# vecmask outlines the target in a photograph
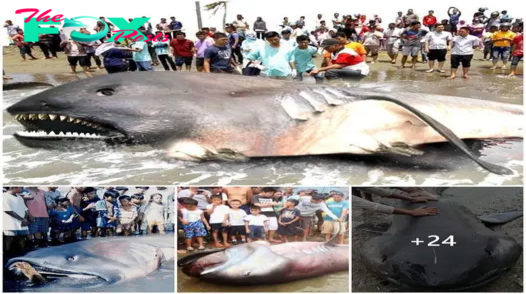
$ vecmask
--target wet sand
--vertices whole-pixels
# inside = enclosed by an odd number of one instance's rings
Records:
[[[360,249],[366,241],[379,236],[389,228],[392,216],[383,214],[365,212],[353,208],[352,215],[352,292],[393,292],[400,291],[395,285],[379,278],[367,269],[361,260]],[[483,188],[453,188],[445,189],[441,196],[450,198],[464,205],[476,215],[482,215],[514,210],[523,208],[523,197],[522,188],[505,187]],[[511,271],[504,273],[498,280],[477,291],[492,292],[523,292],[523,260],[522,255]],[[514,238],[519,244],[523,245],[523,217],[504,224],[492,227],[493,230]],[[375,201],[389,205],[396,205],[397,201],[385,198],[374,197]]]

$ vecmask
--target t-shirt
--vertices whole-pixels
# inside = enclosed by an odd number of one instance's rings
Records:
[[[454,13],[456,14],[451,14],[450,17],[450,23],[454,25],[458,24],[459,23],[460,13]]]
[[[317,49],[311,46],[308,46],[307,49],[301,49],[298,47],[294,48],[294,59],[296,64],[296,68],[298,73],[302,73],[315,68],[316,67],[311,56],[317,52]]]
[[[512,40],[515,38],[516,34],[510,31],[502,32],[504,31],[498,31],[493,34],[491,38],[492,40],[496,40],[504,38],[507,38]],[[493,43],[493,47],[510,47],[512,42],[507,40],[503,40],[501,41],[494,41]]]
[[[351,42],[344,46],[347,48],[353,50],[360,55],[363,56],[367,55],[367,51],[366,51],[364,46],[360,43],[358,42]]]
[[[403,32],[402,35],[406,35],[406,36],[405,40],[403,37],[402,41],[402,45],[408,47],[420,46],[421,41],[427,33],[428,32],[421,29],[417,30],[419,31],[414,31],[409,29]]]
[[[264,41],[260,39],[252,40],[248,40],[248,39],[243,41],[241,46],[243,57],[243,67],[246,67],[250,61],[248,57],[250,53],[256,50],[260,47],[265,45],[265,41]]]
[[[201,220],[201,216],[203,213],[203,211],[199,209],[193,210],[189,210],[185,208],[184,208],[179,211],[181,211],[182,217],[185,221],[192,222],[196,222]]]
[[[242,43],[240,39],[240,37],[238,33],[232,32],[234,33],[229,34],[228,37],[229,44],[232,49],[235,49],[240,48],[240,47]],[[237,40],[237,44],[238,45],[234,46],[236,42],[236,38]]]
[[[186,39],[182,40],[174,39],[170,42],[170,46],[173,48],[173,52],[174,56],[179,57],[193,57],[193,53],[194,43],[191,41]]]
[[[17,31],[21,28],[17,25],[13,25],[15,24],[6,26],[7,32],[9,36],[13,36],[17,34]]]
[[[287,39],[281,38],[280,43],[284,45],[287,45],[293,47],[297,46],[297,43],[295,39],[291,38],[290,37],[287,41]]]
[[[138,52],[133,52],[133,60],[137,62],[140,62],[151,61],[151,58],[148,50],[148,46],[146,42],[138,41],[139,42],[135,42],[132,46],[133,49],[138,49],[142,50]]]
[[[437,22],[437,20],[435,16],[433,15],[426,15],[423,19],[423,24],[427,26],[431,25],[435,25]]]
[[[425,38],[426,41],[429,42],[429,49],[447,49],[447,42],[452,40],[452,34],[448,32],[439,32],[435,31],[426,35]]]
[[[468,26],[470,34],[476,36],[480,36],[483,34],[485,27],[483,24],[479,23],[477,24],[473,24]]]
[[[258,195],[254,195],[252,199],[254,204],[268,204],[274,202],[278,202],[276,198],[270,197],[266,197]],[[273,207],[261,207],[261,214],[266,216],[269,217],[274,217],[277,215],[276,214]]]
[[[475,47],[479,46],[480,42],[479,38],[478,38],[474,36],[468,35],[465,37],[458,35],[453,38],[452,55],[471,55],[475,52],[474,51],[473,47]]]
[[[26,45],[24,41],[24,36],[19,34],[17,34],[12,37],[13,42],[14,40],[15,42],[17,47],[22,47]]]
[[[299,204],[295,207],[300,210],[301,214],[301,216],[306,217],[314,217],[317,210],[321,210],[324,212],[333,219],[337,219],[338,217],[332,213],[324,202],[316,203],[311,202],[311,197],[309,196],[305,196],[307,197],[301,197],[299,201]]]
[[[498,17],[496,18],[490,18],[487,20],[486,27],[486,31],[489,31],[492,26],[496,26],[498,27],[500,23],[500,19]]]
[[[160,28],[162,30],[170,30],[170,23],[166,22],[162,23],[164,22],[162,22],[158,24],[157,25],[156,27]]]
[[[212,224],[223,223],[225,218],[225,215],[229,214],[230,210],[230,207],[226,206],[228,205],[218,205],[210,216],[210,220],[209,223]],[[212,209],[213,205],[214,204],[211,204],[207,206],[207,210],[208,210]]]
[[[229,222],[231,226],[240,226],[245,224],[244,222],[244,218],[248,215],[247,214],[244,210],[240,209],[234,210],[235,209],[230,209],[229,216]]]
[[[66,210],[65,211],[61,210],[57,210],[55,209],[50,212],[50,218],[56,222],[61,223],[64,221],[68,220],[71,216],[75,214],[75,212],[71,206],[68,206]]]
[[[401,34],[404,30],[400,28],[396,28],[392,29],[388,29],[384,34],[388,41],[388,44],[394,44],[398,39],[399,41],[400,37]],[[394,38],[397,37],[399,38]]]
[[[369,71],[369,67],[364,61],[363,57],[353,50],[345,47],[341,50],[332,54],[332,64],[339,64],[345,66],[340,70],[360,70],[362,75],[368,75]]]
[[[349,209],[349,205],[348,201],[342,200],[338,202],[334,201],[327,201],[326,204],[329,210],[335,215],[339,217],[341,217],[342,213],[344,209]],[[330,217],[326,216],[324,216],[324,219],[329,221],[332,220]]]
[[[232,23],[236,28],[237,33],[244,34],[248,26],[248,23],[243,20],[236,20]]]
[[[54,191],[46,191],[45,194],[46,205],[49,206],[54,206],[56,203],[56,199],[60,198],[61,196],[61,195],[60,191],[56,190]]]
[[[167,41],[155,41],[157,42],[153,42],[152,44],[155,49],[156,54],[159,55],[165,55],[169,54],[169,42]]]
[[[296,208],[292,208],[294,209],[283,209],[281,212],[281,222],[289,222],[293,220],[301,214],[300,210]]]
[[[252,215],[248,215],[243,219],[246,221],[248,221],[249,225],[258,226],[264,226],[264,222],[267,221],[268,221],[268,217],[262,214],[256,215],[250,214]]]
[[[364,41],[363,45],[366,46],[379,46],[380,44],[380,40],[383,36],[381,32],[375,31],[373,32],[371,31],[364,34]]]
[[[419,18],[417,14],[413,13],[414,14],[408,14],[404,15],[405,23],[406,25],[410,25],[412,23],[410,22],[419,21]]]
[[[524,35],[520,34],[513,39],[513,43],[515,46],[512,55],[515,56],[523,56],[523,36]]]
[[[128,224],[132,222],[138,215],[137,210],[132,207],[130,210],[125,210],[124,208],[120,207],[117,212],[117,217],[119,221],[120,224]]]
[[[289,76],[293,73],[289,62],[294,62],[293,47],[282,44],[277,49],[267,44],[254,51],[249,54],[249,60],[261,60],[266,69],[262,71],[263,75],[271,77],[284,77]]]
[[[164,212],[166,211],[166,207],[163,205],[155,202],[151,202],[148,206],[145,212],[145,219],[148,220],[163,221],[164,219]]]
[[[29,190],[30,194],[34,197],[30,200],[26,200],[26,205],[28,209],[31,216],[41,218],[41,217],[45,218],[49,217],[48,215],[48,211],[45,199],[45,191],[41,190],[37,189],[39,190]]]
[[[6,211],[11,211],[23,218],[28,210],[22,197],[17,195],[13,195],[9,193],[4,193],[3,196],[3,230],[26,230],[29,228],[26,226],[22,227],[21,224],[22,222],[5,213]]]
[[[199,40],[196,41],[194,45],[197,50],[196,58],[204,58],[205,50],[210,47],[214,45],[214,41],[210,38],[205,38],[203,41]]]
[[[232,71],[233,69],[231,62],[232,51],[231,51],[230,47],[226,46],[221,47],[214,45],[207,48],[204,53],[204,59],[210,59],[210,70],[217,70]]]

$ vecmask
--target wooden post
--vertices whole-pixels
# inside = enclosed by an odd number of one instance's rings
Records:
[[[201,30],[203,25],[202,24],[202,18],[201,13],[200,2],[198,1],[195,2],[196,6],[196,9],[198,25],[199,30]]]

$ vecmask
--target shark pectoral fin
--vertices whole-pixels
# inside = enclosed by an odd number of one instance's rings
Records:
[[[215,154],[215,159],[224,161],[237,162],[245,162],[249,160],[249,158],[243,154],[234,151],[230,149],[222,148],[217,150],[217,154]]]
[[[484,224],[489,225],[495,225],[504,224],[511,221],[523,216],[523,211],[521,210],[517,210],[515,211],[510,211],[499,213],[486,215],[478,216],[478,220],[479,218]]]
[[[500,175],[513,175],[513,171],[505,167],[490,163],[480,159],[474,154],[469,149],[464,142],[447,127],[442,124],[431,117],[408,104],[393,98],[385,96],[366,96],[360,98],[363,100],[378,100],[391,102],[405,109],[420,119],[445,138],[453,145],[459,149],[470,158],[478,164],[478,165],[491,172]]]
[[[378,152],[383,153],[395,154],[400,155],[406,156],[423,155],[424,153],[425,152],[416,149],[402,142],[396,142],[390,145],[390,147],[383,145],[380,146]]]

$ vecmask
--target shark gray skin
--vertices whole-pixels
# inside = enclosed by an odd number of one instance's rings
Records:
[[[361,250],[361,255],[367,268],[379,276],[385,278],[406,290],[415,291],[456,291],[473,290],[492,282],[512,267],[522,254],[522,246],[512,238],[493,231],[484,226],[478,218],[462,205],[448,200],[441,200],[428,205],[440,209],[440,214],[427,217],[412,217],[397,215],[393,216],[392,224],[388,231],[381,236],[371,239],[364,244]],[[412,209],[422,206],[422,204],[404,202],[399,208]],[[427,246],[435,237],[429,238],[430,234],[439,236],[438,246]],[[453,235],[454,246],[440,243]],[[412,242],[417,238],[425,242],[417,246]]]
[[[338,233],[326,242],[295,242],[272,245],[264,241],[259,241],[233,246],[229,248],[197,253],[178,259],[178,265],[185,274],[212,283],[235,285],[258,285],[282,283],[319,276],[330,273],[349,270],[349,245],[337,245],[338,239]]]
[[[13,265],[17,262],[27,262],[44,277],[82,279],[92,279],[95,285],[100,285],[119,282],[145,276],[157,270],[162,263],[174,259],[174,235],[158,236],[132,237],[116,237],[92,239],[68,244],[40,249],[30,252],[23,256],[10,259],[5,267],[16,275],[21,275]]]
[[[408,93],[386,93],[369,90],[305,84],[250,77],[217,74],[206,76],[196,73],[149,72],[145,73],[120,73],[76,81],[41,92],[12,105],[6,110],[27,129],[13,135],[23,144],[30,147],[52,148],[67,147],[76,141],[87,147],[86,141],[97,141],[109,144],[145,144],[163,147],[168,157],[185,160],[246,160],[252,157],[298,156],[332,154],[398,154],[408,156],[421,155],[418,145],[440,142],[450,142],[482,167],[495,174],[513,174],[511,170],[482,160],[470,151],[461,139],[523,138],[523,111],[521,106],[457,97]]]

